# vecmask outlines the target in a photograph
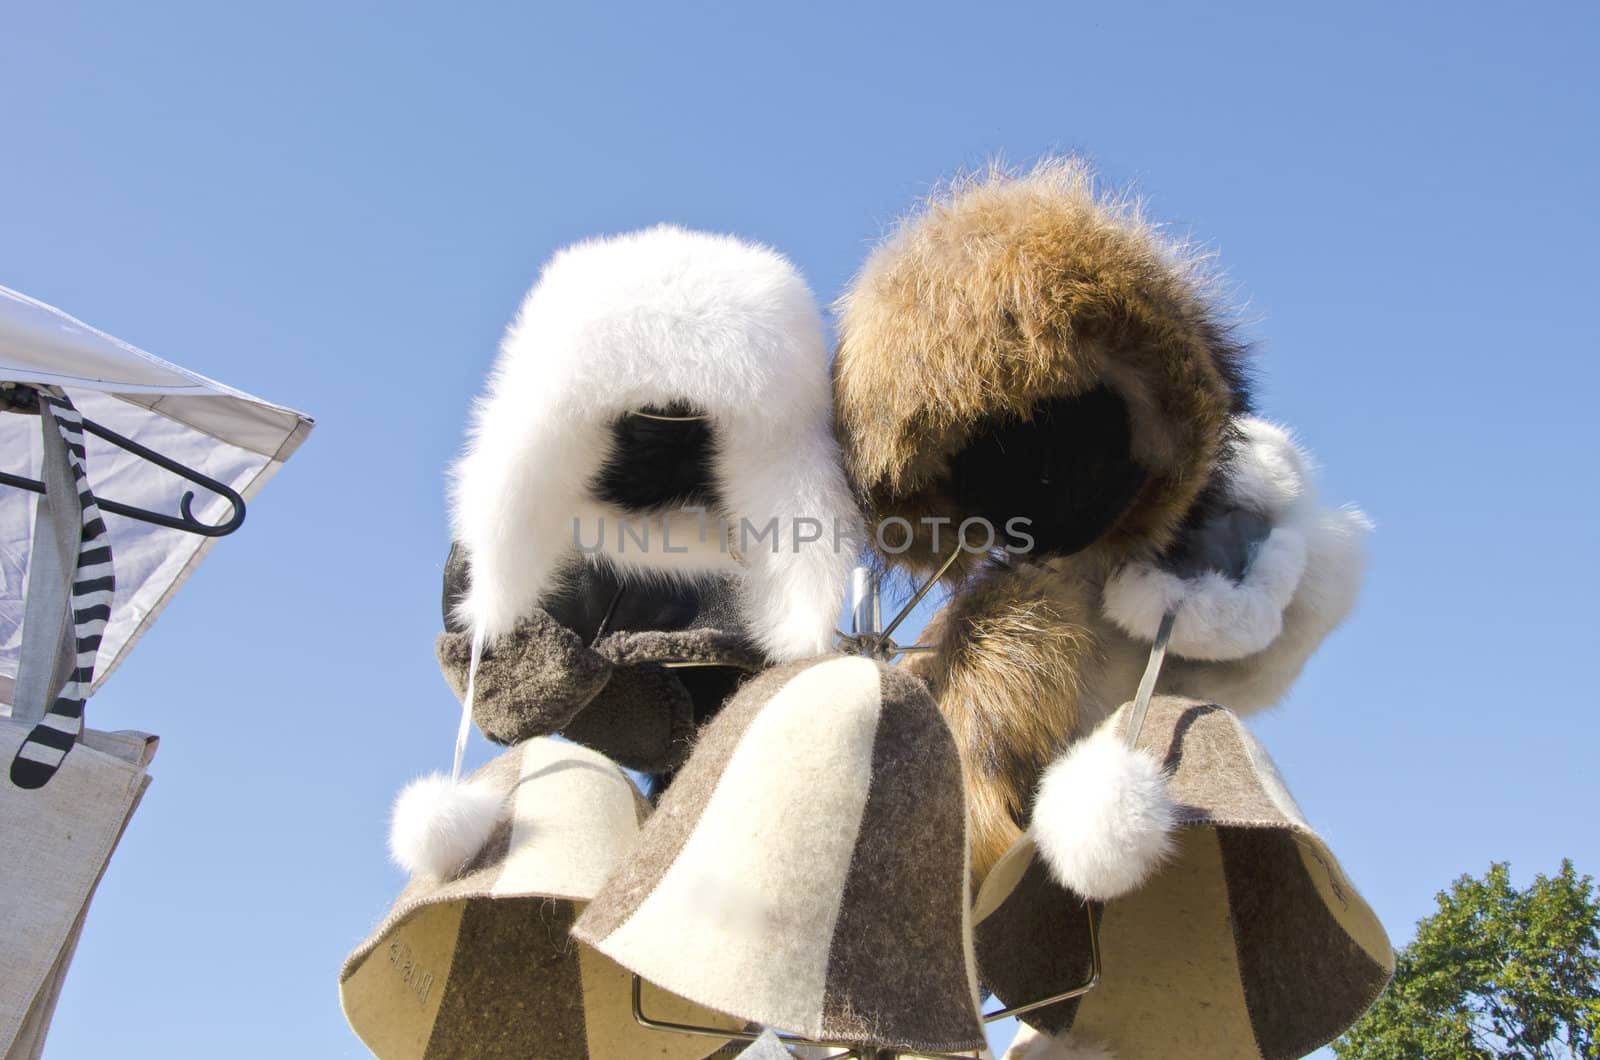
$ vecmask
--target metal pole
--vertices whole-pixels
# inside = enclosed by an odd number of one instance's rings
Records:
[[[878,580],[874,572],[867,566],[858,566],[853,569],[851,583],[852,633],[858,636],[876,634],[878,630],[879,614],[879,595]]]

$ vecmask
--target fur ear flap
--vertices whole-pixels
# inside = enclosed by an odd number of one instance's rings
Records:
[[[1327,508],[1317,502],[1309,459],[1285,429],[1252,416],[1238,420],[1241,441],[1226,471],[1223,493],[1228,510],[1201,528],[1188,544],[1191,552],[1215,555],[1248,554],[1242,573],[1209,569],[1178,571],[1166,560],[1132,562],[1119,569],[1107,582],[1104,593],[1105,613],[1131,637],[1150,643],[1165,613],[1177,612],[1170,647],[1175,657],[1202,662],[1241,660],[1260,654],[1291,635],[1297,643],[1306,641],[1307,621],[1323,631],[1312,640],[1312,647],[1346,615],[1362,576],[1360,540],[1369,526],[1359,512]],[[1210,541],[1206,537],[1233,535],[1240,514],[1265,527],[1265,537],[1242,547],[1234,543]],[[1316,615],[1290,605],[1317,597]],[[1285,630],[1291,615],[1300,619],[1295,630]]]
[[[491,648],[485,650],[474,675],[471,671],[471,634],[467,632],[443,632],[436,638],[436,655],[444,677],[460,701],[465,701],[469,678],[474,682],[473,721],[487,738],[506,746],[560,731],[598,695],[613,675],[613,663],[584,644],[576,634],[541,609],[533,609]]]
[[[1046,769],[1038,790],[1029,828],[1040,854],[1058,882],[1075,893],[1094,900],[1108,901],[1138,889],[1171,854],[1178,813],[1168,794],[1168,778],[1157,761],[1147,752],[1127,747],[1121,734],[1109,720]]]
[[[395,862],[410,873],[442,880],[456,876],[482,849],[497,821],[503,801],[498,793],[471,782],[455,782],[437,772],[415,780],[400,792],[394,807],[390,835],[390,851]]]
[[[1311,655],[1353,609],[1365,566],[1365,540],[1373,525],[1358,509],[1318,507],[1315,518],[1306,526],[1306,569],[1282,615],[1282,630],[1264,650],[1239,658],[1211,661],[1170,653],[1157,690],[1223,704],[1239,715],[1266,709],[1283,699]]]
[[[1263,650],[1282,633],[1283,617],[1306,566],[1307,543],[1303,531],[1293,526],[1278,526],[1259,545],[1243,577],[1237,581],[1222,571],[1207,570],[1184,577],[1155,563],[1138,562],[1125,565],[1108,581],[1103,595],[1107,615],[1126,632],[1151,642],[1165,613],[1177,611],[1169,648],[1174,654],[1193,659],[1214,660],[1241,658]]]

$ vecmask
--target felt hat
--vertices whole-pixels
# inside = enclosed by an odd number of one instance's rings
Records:
[[[1086,165],[1074,159],[1048,159],[1026,174],[992,171],[952,183],[901,224],[874,250],[839,302],[838,349],[834,367],[834,400],[849,476],[874,519],[905,519],[902,535],[880,534],[888,563],[923,570],[939,566],[938,532],[949,542],[965,520],[981,517],[999,534],[1016,518],[1026,518],[1030,552],[1067,555],[1091,548],[1116,559],[1161,551],[1175,540],[1229,450],[1233,417],[1249,408],[1242,348],[1233,340],[1201,258],[1161,235],[1129,201],[1098,194]]]
[[[552,591],[573,558],[652,578],[693,582],[718,574],[735,574],[739,612],[753,644],[776,661],[814,656],[832,648],[836,619],[859,539],[859,515],[845,481],[832,428],[830,384],[820,311],[800,274],[783,256],[757,243],[665,226],[568,246],[550,259],[506,335],[486,393],[476,408],[467,450],[453,474],[453,524],[472,571],[459,616],[492,647]]]
[[[623,579],[609,567],[575,563],[545,600],[482,654],[474,680],[473,721],[488,739],[505,745],[556,732],[598,751],[627,768],[658,775],[671,773],[687,755],[695,728],[719,708],[741,680],[769,665],[742,630],[734,579],[725,577],[694,583]],[[437,637],[436,654],[444,677],[460,701],[465,699],[471,668],[471,634],[455,616],[455,605],[464,595],[468,576],[461,548],[455,547],[446,563],[444,605],[446,630]]]
[[[835,656],[777,667],[749,681],[702,731],[695,750],[645,826],[639,845],[581,916],[572,933],[598,951],[667,990],[738,1018],[819,1040],[938,1052],[980,1048],[983,1043],[971,953],[963,797],[956,748],[920,680],[864,657]]]
[[[1152,699],[1137,745],[1164,762],[1179,823],[1168,859],[1141,888],[1101,905],[1091,905],[1058,882],[1057,862],[1076,853],[1055,847],[1041,806],[1030,831],[996,866],[980,889],[973,911],[981,979],[1008,1007],[1068,991],[1087,980],[1090,963],[1086,917],[1096,917],[1104,969],[1098,986],[1081,997],[1029,1012],[1019,1018],[1064,1041],[1102,1044],[1121,1060],[1180,1057],[1190,1060],[1285,1060],[1311,1052],[1347,1029],[1375,1000],[1394,972],[1394,955],[1383,926],[1341,869],[1324,840],[1309,827],[1264,750],[1233,714],[1219,707],[1173,696]],[[1129,714],[1126,707],[1108,722],[1120,737]]]
[[[618,767],[593,751],[564,741],[535,738],[501,755],[472,775],[465,784],[495,807],[494,826],[478,847],[464,841],[459,870],[446,876],[413,876],[375,932],[350,955],[340,974],[341,1002],[352,1028],[384,1060],[464,1058],[694,1058],[709,1051],[703,1038],[643,1029],[632,1019],[629,973],[567,934],[580,910],[634,845],[648,807]],[[646,1005],[673,1020],[738,1029],[738,1024],[651,987],[646,992]]]

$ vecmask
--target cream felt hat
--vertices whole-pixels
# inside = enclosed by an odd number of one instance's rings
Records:
[[[1052,852],[1039,848],[1039,823],[998,863],[980,889],[974,911],[980,977],[1002,1002],[1013,1006],[1062,993],[1088,980],[1092,964],[1087,918],[1096,917],[1102,965],[1099,985],[1080,997],[1026,1013],[1020,1018],[1051,1035],[1104,1044],[1121,1060],[1180,1057],[1190,1060],[1284,1060],[1311,1052],[1348,1028],[1378,996],[1394,972],[1393,950],[1381,924],[1341,869],[1326,843],[1308,825],[1264,750],[1233,713],[1183,697],[1152,698],[1137,745],[1164,763],[1179,826],[1169,858],[1141,888],[1102,905],[1092,905],[1059,884],[1048,866]],[[1130,713],[1126,706],[1106,723],[1121,733]]]
[[[664,989],[738,1018],[824,1042],[935,1052],[977,1049],[983,1045],[971,948],[963,794],[956,748],[922,682],[867,657],[835,656],[777,667],[749,681],[701,732],[696,748],[644,828],[637,848],[579,918],[574,936]]]
[[[448,878],[418,875],[410,881],[376,930],[348,959],[340,975],[340,996],[348,1022],[374,1053],[386,1060],[464,1058],[696,1058],[709,1052],[704,1038],[644,1029],[631,1018],[631,975],[613,961],[570,937],[568,931],[584,905],[634,846],[648,806],[622,772],[603,756],[575,744],[543,738],[526,741],[495,759],[467,779],[465,786],[497,803],[496,819],[486,841]],[[739,1029],[741,1024],[649,987],[645,1004],[682,1021]]]

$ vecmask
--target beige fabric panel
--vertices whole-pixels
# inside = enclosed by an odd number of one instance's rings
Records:
[[[638,845],[610,878],[574,928],[575,936],[591,943],[610,935],[626,921],[654,889],[667,868],[676,861],[721,779],[723,769],[752,722],[794,674],[812,664],[809,660],[769,669],[745,684],[697,734],[695,747],[650,816],[648,824],[642,826]]]
[[[465,901],[423,907],[389,932],[387,939],[352,964],[341,983],[341,999],[346,1018],[374,1054],[387,1060],[423,1060],[434,1027],[452,963]]]
[[[641,1027],[632,1017],[632,973],[586,944],[580,945],[579,956],[584,998],[588,1056],[600,1060],[608,1058],[650,1060],[697,1060],[716,1049],[716,1039]],[[642,989],[641,1010],[652,1019],[689,1025],[718,1027],[731,1031],[742,1029],[741,1021],[696,1005],[645,982]]]
[[[1102,984],[1082,999],[1072,1030],[1079,1039],[1114,1043],[1118,1060],[1248,1060],[1238,1046],[1254,1040],[1237,962],[1220,849],[1214,830],[1187,827],[1178,832],[1179,854],[1167,869],[1139,893],[1106,904],[1101,924]]]
[[[820,1035],[830,946],[868,792],[882,694],[877,664],[864,658],[840,657],[802,669],[772,697],[746,731],[680,853],[632,915],[596,945],[614,959],[676,993],[751,1020],[811,1036]]]
[[[633,786],[614,764],[600,754],[580,746],[547,738],[528,740],[521,748],[520,774],[512,792],[512,828],[509,852],[489,893],[494,896],[532,894],[559,896],[585,902],[593,897],[614,867],[632,848],[638,829]]]

